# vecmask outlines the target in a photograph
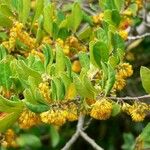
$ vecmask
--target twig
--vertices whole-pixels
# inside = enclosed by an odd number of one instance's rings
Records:
[[[80,130],[80,134],[83,138],[84,139],[96,150],[103,150],[103,148],[102,148],[97,144],[96,143],[93,139],[88,136],[85,132],[81,131]]]
[[[148,36],[150,36],[150,33],[144,33],[146,34],[136,36],[132,36],[134,37],[130,36],[129,35],[128,40],[134,40],[144,38]]]
[[[90,118],[85,124],[84,128],[83,129],[84,132],[89,126],[93,119],[94,118]]]
[[[76,131],[72,137],[71,138],[61,150],[69,150],[69,149],[75,142],[78,138],[80,134],[80,130],[83,128],[84,120],[84,116],[80,116],[78,122]]]
[[[144,96],[132,97],[128,97],[130,96],[124,97],[107,97],[113,100],[140,100],[150,98],[150,95],[142,95]]]

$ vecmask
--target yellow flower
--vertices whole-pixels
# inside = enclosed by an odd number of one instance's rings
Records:
[[[117,75],[116,78],[116,79],[115,83],[113,87],[115,90],[119,90],[119,91],[123,89],[125,87],[126,83],[124,79],[123,80],[122,76]]]
[[[118,72],[118,76],[123,77],[121,78],[126,78],[131,76],[133,74],[133,70],[131,65],[128,63],[122,63],[124,64],[120,64],[118,67],[117,72]]]
[[[125,40],[127,40],[128,36],[128,32],[124,30],[119,30],[119,35]]]
[[[90,115],[92,117],[99,120],[106,120],[110,118],[112,110],[112,103],[108,100],[104,98],[105,99],[103,99],[96,101],[96,103],[92,105],[92,107]]]
[[[49,83],[47,82],[43,82],[39,84],[39,90],[42,95],[46,101],[51,102],[50,94],[50,90]]]
[[[134,102],[134,103],[130,109],[129,110],[129,114],[130,114],[133,121],[138,122],[143,121],[147,114],[148,110],[148,105],[146,103],[138,102]]]
[[[121,108],[123,112],[127,112],[125,113],[130,114],[130,109],[133,107],[129,104],[124,102]]]
[[[24,110],[19,118],[19,121],[18,121],[20,128],[24,129],[28,129],[29,128],[40,123],[40,119],[38,115],[33,112],[29,111],[30,110],[25,110],[25,112]]]
[[[40,114],[41,120],[42,122],[55,125],[58,126],[62,126],[66,121],[66,115],[64,111],[62,110],[51,110],[44,112]]]

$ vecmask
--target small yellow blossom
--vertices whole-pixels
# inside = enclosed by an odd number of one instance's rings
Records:
[[[104,98],[105,99],[103,99],[96,101],[96,103],[92,105],[92,107],[90,115],[92,117],[99,120],[106,120],[110,118],[112,110],[112,103],[108,100]]]

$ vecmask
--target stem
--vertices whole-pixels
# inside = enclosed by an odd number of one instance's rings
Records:
[[[85,132],[81,131],[80,130],[80,134],[83,138],[84,139],[96,150],[103,150],[103,148],[102,148],[97,144],[96,143],[93,139],[88,136]]]

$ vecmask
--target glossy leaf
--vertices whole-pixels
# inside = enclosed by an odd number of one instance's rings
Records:
[[[74,3],[72,10],[71,17],[70,15],[69,22],[71,27],[73,31],[73,32],[77,32],[76,31],[80,24],[82,20],[82,11],[80,6],[79,3]]]
[[[115,82],[115,71],[114,70],[110,64],[108,64],[108,77],[106,82],[104,92],[105,90],[105,95],[107,95],[111,90]]]
[[[36,4],[35,9],[36,7],[34,17],[32,23],[32,25],[31,28],[35,22],[40,16],[43,10],[44,6],[44,0],[36,0]]]
[[[22,0],[22,5],[23,7],[20,14],[19,13],[20,19],[23,23],[24,24],[25,24],[29,16],[31,3],[31,0]]]
[[[52,35],[53,29],[53,23],[54,9],[54,5],[52,4],[47,5],[49,6],[45,6],[43,14],[44,20],[43,24],[45,31],[51,35]]]
[[[109,57],[109,50],[107,46],[104,42],[99,41],[94,44],[93,45],[90,50],[90,58],[92,62],[92,63],[100,68],[101,68],[101,60],[103,62],[107,62]]]
[[[142,66],[140,70],[140,74],[142,82],[143,87],[147,93],[150,93],[150,69],[147,68]]]
[[[65,56],[63,52],[61,47],[59,46],[57,46],[56,51],[57,51],[56,56],[56,72],[59,76],[59,74],[64,72],[65,68]]]
[[[20,111],[16,112],[18,111],[4,115],[4,118],[3,116],[1,117],[0,118],[0,132],[4,132],[10,127],[13,125],[20,115]]]
[[[86,52],[79,52],[79,59],[82,67],[86,69],[87,70],[91,69],[90,68],[90,62],[89,57]]]

